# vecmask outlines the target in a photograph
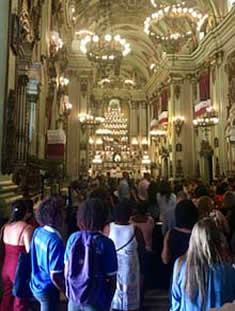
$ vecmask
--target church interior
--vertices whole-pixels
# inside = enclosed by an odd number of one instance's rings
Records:
[[[0,199],[9,203],[27,192],[32,196],[45,191],[45,185],[52,187],[62,187],[80,176],[110,175],[119,179],[126,170],[135,180],[148,171],[155,178],[165,178],[171,180],[198,179],[208,184],[214,180],[235,175],[235,14],[234,0],[165,0],[90,0],[5,0],[0,2],[1,26],[0,66],[1,70],[0,97],[0,149]]]
[[[212,243],[208,233],[218,231],[218,238],[213,245],[218,244],[218,255],[212,264],[228,260],[234,269],[235,247],[235,0],[8,0],[0,0],[0,230],[0,256],[1,244],[27,248],[19,229],[19,239],[10,241],[29,214],[28,224],[33,228],[28,237],[28,244],[32,245],[30,235],[43,229],[51,234],[56,227],[61,232],[61,269],[49,269],[50,285],[54,286],[51,274],[63,274],[64,264],[63,244],[78,228],[89,233],[98,232],[121,239],[128,227],[128,238],[123,248],[132,245],[136,262],[128,261],[127,267],[134,267],[136,279],[136,294],[132,294],[137,307],[112,307],[113,310],[127,310],[164,311],[168,309],[174,261],[188,251],[190,235],[194,235],[194,225],[204,221],[204,230],[208,232],[197,235],[189,249],[191,253],[200,251],[199,242],[202,236],[202,246]],[[211,285],[218,295],[223,291],[228,297],[229,287],[233,289],[233,296],[217,302],[216,308],[225,303],[235,301],[235,275],[227,272],[213,279],[224,280],[221,288]],[[146,272],[139,271],[139,243],[136,232],[137,225],[148,224],[151,230],[142,238]],[[105,258],[107,263],[115,260],[113,269],[104,274],[106,279],[119,273],[116,254],[123,247],[110,241],[108,254],[113,246],[113,256]],[[208,253],[203,258],[202,268],[193,280],[195,267],[187,270],[187,280],[200,281],[200,277],[207,282],[204,272],[204,266],[209,272]],[[86,203],[91,205],[90,209],[100,208],[97,218],[91,212],[83,215],[84,222],[79,228],[79,207],[87,208]],[[11,310],[6,307],[2,307],[6,291],[3,276],[0,285],[0,310]],[[173,231],[181,237],[174,244],[177,256],[171,256],[170,239]],[[21,217],[8,222],[11,212],[17,214],[21,208],[25,210]],[[32,310],[39,310],[40,299],[33,293],[37,300],[32,303]],[[123,204],[119,217],[124,219],[115,219],[115,210]],[[139,280],[141,273],[146,273],[149,284],[145,287],[145,277]],[[183,221],[177,225],[177,209]],[[4,254],[4,270],[8,265],[8,257]],[[121,284],[120,288],[133,288],[132,284]],[[216,310],[199,308],[170,310]],[[38,218],[36,213],[43,213],[43,207],[46,215]],[[65,309],[67,301],[63,295],[62,303]],[[190,292],[190,282],[184,281]],[[46,207],[53,212],[47,214]]]

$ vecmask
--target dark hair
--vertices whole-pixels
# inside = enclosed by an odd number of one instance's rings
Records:
[[[209,194],[208,188],[204,185],[202,184],[198,186],[195,190],[195,196],[196,198],[200,198],[202,196],[208,196]]]
[[[222,182],[222,183],[217,185],[216,192],[217,195],[224,195],[225,193],[228,189],[228,184],[226,182]]]
[[[90,193],[90,198],[97,198],[97,199],[99,198],[101,200],[105,200],[107,196],[107,190],[103,187],[98,187]]]
[[[143,216],[145,216],[146,215],[148,211],[149,203],[146,201],[141,201],[143,202],[139,202],[137,206],[137,214]]]
[[[167,201],[169,201],[170,197],[172,192],[170,183],[166,181],[163,181],[160,183],[159,190],[161,196],[165,196]]]
[[[125,199],[122,202],[118,203],[114,209],[114,220],[121,223],[126,223],[128,222],[132,212],[131,203],[129,200]]]
[[[198,220],[198,210],[197,208],[191,200],[181,200],[176,206],[175,212],[176,226],[180,228],[192,229],[195,224]]]
[[[61,216],[62,212],[61,209],[63,205],[63,199],[60,199],[60,197],[52,196],[43,201],[39,206],[37,213],[37,218],[38,222],[42,225],[55,225],[58,217]]]
[[[213,209],[213,203],[212,199],[208,196],[201,196],[198,202],[198,206],[199,216],[200,218],[207,217],[209,216]]]
[[[99,198],[92,198],[83,202],[78,209],[77,216],[77,223],[80,229],[83,230],[92,231],[96,231],[103,230],[104,227],[107,219],[108,214],[104,204]]]
[[[174,188],[174,192],[176,195],[180,192],[183,192],[183,183],[181,183],[177,182],[176,184],[175,182]]]
[[[233,192],[229,191],[227,191],[224,196],[223,207],[224,208],[226,212],[226,216],[229,224],[230,225],[230,229],[232,233],[235,231],[235,199],[235,195]]]
[[[23,220],[24,216],[25,217],[27,210],[25,203],[24,205],[24,200],[18,200],[12,203],[11,213],[10,221],[10,223]]]
[[[29,199],[24,199],[23,202],[24,200],[24,204],[26,207],[27,211],[25,212],[33,214],[33,207],[34,205],[33,200]]]
[[[156,196],[158,191],[159,185],[160,184],[154,181],[151,181],[147,190],[148,192],[149,201],[153,204],[155,204],[157,201]]]
[[[224,196],[223,207],[229,210],[235,209],[235,194],[231,191],[227,191]]]
[[[180,192],[177,192],[176,196],[178,200],[181,199],[181,200],[185,200],[189,197],[187,197],[187,193],[183,191],[178,191]]]

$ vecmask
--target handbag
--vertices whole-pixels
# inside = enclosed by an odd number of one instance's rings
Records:
[[[12,292],[13,296],[20,298],[29,298],[33,296],[29,285],[31,277],[31,257],[30,252],[28,253],[20,253],[16,270],[14,283],[13,286]]]

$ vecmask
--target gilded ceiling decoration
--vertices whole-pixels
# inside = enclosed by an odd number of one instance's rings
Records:
[[[73,40],[74,52],[83,57],[79,47],[81,42],[88,35],[105,33],[111,28],[112,34],[118,34],[130,44],[131,51],[121,63],[120,74],[127,79],[131,79],[134,74],[144,85],[158,67],[158,63],[165,54],[189,54],[196,49],[200,41],[221,19],[220,17],[222,8],[220,0],[189,0],[185,1],[171,0],[160,1],[156,0],[121,0],[117,1],[103,0],[64,0],[64,10],[66,18],[67,32],[69,37]],[[99,79],[109,78],[104,71]],[[112,75],[112,72],[107,73]]]

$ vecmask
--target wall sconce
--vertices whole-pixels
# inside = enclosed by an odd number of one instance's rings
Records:
[[[69,116],[72,110],[72,105],[69,100],[69,97],[68,96],[64,96],[64,114],[67,116]]]
[[[175,131],[178,136],[180,136],[180,134],[182,130],[182,128],[184,124],[184,117],[182,116],[178,116],[174,118],[173,121],[175,127]]]
[[[56,31],[52,31],[50,35],[50,52],[52,56],[53,54],[53,56],[62,48],[64,44],[62,39],[59,37],[59,33]]]
[[[148,145],[148,141],[146,137],[142,139],[141,144],[144,145]]]
[[[137,138],[135,137],[133,137],[131,141],[131,144],[135,146],[137,146],[139,143]]]
[[[66,78],[63,76],[61,76],[59,80],[60,86],[62,87],[66,87],[69,83],[70,82],[68,78]]]

